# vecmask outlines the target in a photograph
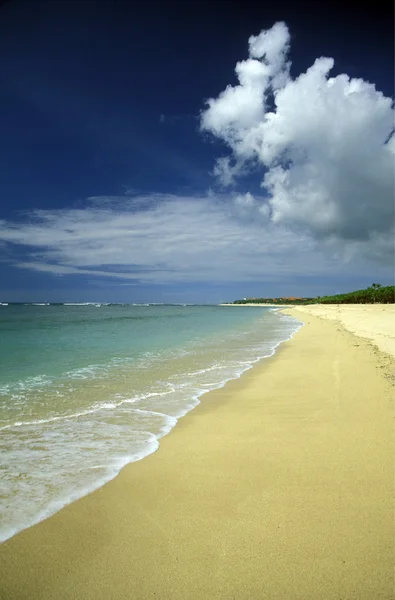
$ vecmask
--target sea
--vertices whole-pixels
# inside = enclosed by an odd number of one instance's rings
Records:
[[[271,356],[282,342],[290,338],[302,323],[271,308],[182,305],[79,303],[50,304],[44,303],[14,304],[3,302],[0,306],[0,457],[1,483],[0,506],[0,541],[4,541],[24,529],[55,513],[64,506],[96,489],[116,476],[126,464],[143,459],[157,450],[161,439],[176,426],[177,421],[199,404],[204,393],[223,386],[227,381],[237,378],[258,361]]]

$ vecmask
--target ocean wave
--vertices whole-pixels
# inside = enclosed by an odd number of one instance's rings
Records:
[[[21,380],[16,382],[0,385],[0,395],[6,395],[10,394],[14,392],[22,391],[50,385],[54,380],[46,375],[36,375],[38,376],[29,377],[24,380]]]
[[[115,398],[114,401],[105,401],[94,405],[86,410],[58,415],[53,416],[41,419],[25,420],[16,421],[0,427],[0,431],[8,430],[16,428],[35,426],[62,421],[69,421],[90,415],[93,415],[105,411],[114,410],[124,405],[128,405],[152,398],[165,396],[172,393],[176,389],[172,387],[171,390],[166,390],[158,392],[148,392],[144,394],[139,394],[133,397],[127,397]],[[154,414],[163,414],[171,419],[174,417],[153,411],[145,411]],[[140,409],[137,409],[141,412],[145,412]]]
[[[71,463],[70,456],[66,456],[63,466],[63,479],[62,492],[57,497],[49,499],[45,504],[42,500],[46,498],[46,481],[39,477],[25,485],[29,485],[30,493],[26,499],[17,494],[14,498],[12,506],[2,505],[2,513],[4,517],[8,514],[9,520],[7,524],[4,520],[0,530],[0,543],[5,541],[24,529],[38,523],[56,513],[65,506],[90,493],[116,477],[123,467],[132,462],[136,462],[143,459],[156,451],[159,447],[158,437],[148,432],[140,432],[137,436],[140,447],[136,447],[128,453],[116,454],[109,460],[107,456],[104,464],[97,464],[97,455],[92,455],[93,463],[86,465],[78,480],[68,484],[64,485],[67,474],[67,469]],[[48,468],[48,461],[46,461],[46,470],[49,477],[59,478],[59,464],[54,463],[52,474]],[[20,474],[15,472],[15,478],[9,482],[3,479],[4,491],[6,491],[6,485],[13,485],[13,481],[21,481]],[[86,453],[80,457],[86,460]],[[89,477],[89,473],[93,473],[93,477]],[[34,473],[34,466],[30,469]],[[77,468],[74,473],[79,473]]]

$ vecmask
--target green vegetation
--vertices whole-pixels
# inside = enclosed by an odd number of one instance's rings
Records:
[[[391,303],[395,303],[395,286],[383,286],[380,284],[374,283],[366,289],[337,295],[312,298],[297,298],[293,297],[273,298],[246,298],[241,300],[237,300],[232,304],[290,304],[294,305],[299,304],[310,304],[314,303],[319,304],[364,304],[379,303],[384,304]]]
[[[391,303],[395,303],[395,286],[383,286],[375,283],[366,289],[362,290],[358,290],[353,292],[331,296],[325,296],[314,300],[315,303],[334,304],[332,303],[341,304],[347,304],[351,303],[355,304],[364,303],[380,303],[384,304]]]

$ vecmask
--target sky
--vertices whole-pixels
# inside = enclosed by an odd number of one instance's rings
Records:
[[[394,284],[394,39],[392,2],[377,1],[359,12],[348,2],[259,1],[85,0],[0,0],[0,301],[61,302],[65,301],[218,303],[244,297],[313,296],[361,289],[373,283]]]

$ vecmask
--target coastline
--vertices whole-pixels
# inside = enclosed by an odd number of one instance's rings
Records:
[[[218,305],[219,306],[240,307],[246,307],[244,306],[252,307],[258,307],[263,308],[261,307],[276,308],[294,308],[294,305],[287,304],[281,305],[282,304],[256,303],[247,303],[239,304],[227,303],[223,303]]]
[[[220,306],[235,306],[262,307],[277,308],[285,314],[296,316],[303,320],[303,314],[311,315],[325,319],[337,321],[340,326],[359,337],[365,338],[375,345],[380,351],[395,357],[395,304],[326,304],[292,305],[260,304],[246,303],[248,304],[223,304]]]
[[[303,323],[290,317],[266,310],[260,315],[252,315],[255,329],[244,332],[239,348],[228,349],[225,336],[213,336],[227,354],[228,365],[225,364],[217,350],[217,358],[211,355],[211,362],[184,365],[186,379],[179,381],[185,400],[174,407],[165,404],[161,407],[161,399],[154,407],[148,402],[144,406],[146,420],[144,424],[150,438],[149,443],[130,449],[134,434],[124,440],[123,448],[109,467],[105,470],[106,465],[111,464],[111,448],[107,442],[107,454],[102,460],[100,435],[88,445],[82,436],[74,441],[73,448],[81,449],[78,456],[70,454],[68,448],[57,448],[60,458],[64,452],[69,453],[66,477],[74,478],[72,490],[63,489],[63,494],[47,495],[48,484],[54,491],[62,477],[51,464],[41,473],[39,464],[36,471],[34,461],[13,464],[5,454],[5,463],[11,472],[17,474],[16,485],[22,487],[20,496],[16,488],[13,495],[3,496],[0,511],[2,517],[0,524],[0,545],[22,531],[47,519],[68,505],[93,492],[115,478],[126,465],[143,459],[157,451],[163,436],[168,435],[181,418],[200,404],[200,397],[212,390],[222,388],[228,381],[238,378],[260,360],[273,355],[281,344],[292,336]],[[117,408],[131,407],[131,420],[124,419],[132,429],[140,424],[133,420],[134,414],[131,394],[127,394],[126,402],[121,398],[112,405],[106,398],[104,413],[111,407],[112,419],[116,418]],[[267,334],[266,329],[262,330],[258,324],[266,312],[268,331],[275,324],[276,333]],[[49,415],[48,426],[55,437],[57,432],[56,424],[59,420],[58,415],[53,419]],[[155,364],[150,369],[154,378],[161,380],[160,364]],[[41,508],[37,510],[37,503],[41,499],[34,485],[37,481],[43,492]],[[81,423],[85,414],[81,411],[74,416],[74,423]],[[113,389],[103,386],[108,397],[113,398]],[[137,375],[134,371],[129,374],[131,388]],[[6,452],[8,440],[6,436],[2,443]],[[153,409],[153,422],[146,421]],[[10,443],[18,448],[18,442],[11,438]],[[72,428],[68,428],[67,437],[72,437]],[[68,465],[79,465],[77,470],[70,469]],[[98,402],[93,410],[93,415],[100,406]],[[33,442],[33,452],[40,444]],[[171,384],[177,392],[177,385],[174,380]],[[169,402],[169,395],[164,394],[164,400]],[[161,384],[161,388],[166,386],[166,378]],[[29,458],[29,446],[24,451]],[[211,348],[209,342],[203,350]],[[157,396],[154,392],[153,397],[154,404]],[[47,478],[44,483],[41,474]],[[164,414],[160,417],[156,410]],[[55,422],[55,429],[50,425]],[[102,431],[105,440],[107,435]],[[118,438],[114,435],[115,444]],[[117,385],[116,379],[112,385]],[[160,420],[158,429],[158,416]],[[89,389],[84,391],[89,394]]]
[[[352,599],[393,598],[393,388],[390,380],[395,361],[331,321],[287,308],[288,313],[307,323],[270,358],[263,360],[236,380],[203,396],[201,404],[185,417],[161,443],[159,451],[140,462],[129,464],[111,483],[68,506],[49,519],[15,536],[0,547],[1,593],[3,598],[119,598],[202,599],[213,598],[327,599],[348,598]]]
[[[395,304],[352,304],[346,305],[337,304],[333,305],[306,305],[294,307],[299,313],[306,314],[334,321],[339,325],[357,336],[367,339],[370,343],[374,344],[380,351],[395,357]],[[282,311],[287,314],[286,310]]]

